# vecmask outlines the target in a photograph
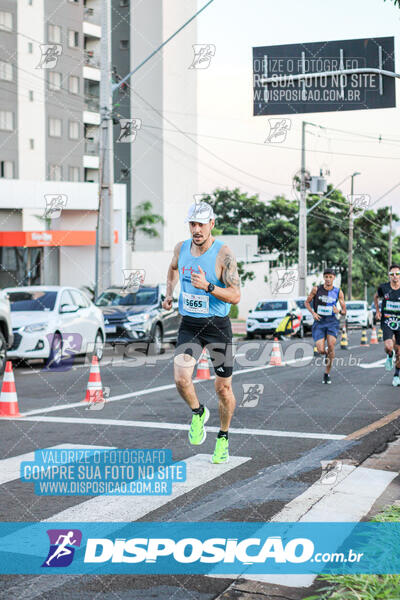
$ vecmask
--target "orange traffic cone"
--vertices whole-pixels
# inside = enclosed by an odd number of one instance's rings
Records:
[[[12,362],[7,360],[0,397],[0,417],[20,417],[18,402],[12,366]]]
[[[276,336],[274,339],[273,347],[269,364],[275,366],[281,366],[282,364],[280,345]]]
[[[370,344],[379,344],[376,330],[376,327],[373,327],[370,340]]]
[[[199,359],[196,377],[198,379],[206,380],[210,379],[209,357],[208,352],[205,348],[204,348],[201,355]]]
[[[99,365],[97,356],[93,355],[89,378],[86,393],[85,402],[104,402],[102,385],[101,381]]]

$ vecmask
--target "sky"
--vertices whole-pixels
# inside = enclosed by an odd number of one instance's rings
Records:
[[[400,108],[396,108],[286,115],[291,118],[291,127],[284,142],[277,144],[264,143],[269,132],[268,116],[252,116],[252,47],[257,46],[304,43],[374,37],[395,36],[395,70],[400,73],[400,10],[391,3],[380,0],[304,0],[300,2],[293,0],[215,0],[198,18],[198,43],[215,44],[216,51],[208,68],[198,70],[198,142],[204,149],[199,149],[199,192],[210,193],[217,187],[237,187],[251,194],[257,193],[264,202],[280,194],[293,199],[291,180],[300,167],[301,153],[301,121],[306,120],[322,126],[340,129],[350,133],[339,133],[310,127],[306,137],[306,166],[312,175],[318,175],[321,168],[330,171],[328,182],[336,186],[347,178],[339,187],[345,195],[350,193],[350,174],[357,171],[362,173],[354,179],[355,193],[369,195],[371,205],[380,206],[392,204],[394,212],[400,213],[400,184],[393,192],[387,193],[400,179]],[[360,137],[356,134],[382,135],[382,141]],[[398,106],[400,102],[400,82],[396,79],[396,95]],[[217,140],[207,136],[226,138],[231,140]],[[205,4],[205,0],[198,0],[199,7]]]

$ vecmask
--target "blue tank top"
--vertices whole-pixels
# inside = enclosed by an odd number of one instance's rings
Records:
[[[223,244],[221,241],[215,240],[212,245],[205,253],[198,257],[192,256],[191,251],[192,240],[190,239],[183,242],[178,259],[178,266],[180,282],[179,311],[181,315],[202,318],[216,316],[224,317],[228,315],[230,308],[230,304],[216,298],[211,294],[201,289],[195,288],[191,283],[191,272],[199,272],[199,265],[205,273],[206,281],[220,287],[226,287],[224,283],[217,278],[215,270],[216,260],[218,254]]]
[[[314,297],[313,302],[314,311],[322,317],[322,320],[334,318],[334,319],[338,319],[336,315],[333,311],[333,307],[336,306],[339,296],[340,288],[334,287],[330,290],[326,290],[323,284],[318,286],[317,291]]]

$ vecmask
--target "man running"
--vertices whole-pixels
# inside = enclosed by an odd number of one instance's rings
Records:
[[[389,282],[380,285],[374,297],[374,301],[376,309],[376,319],[381,321],[385,351],[387,355],[385,363],[385,367],[387,371],[391,371],[393,367],[393,352],[396,356],[395,372],[392,383],[393,387],[400,386],[400,287],[400,266],[394,264],[389,267]],[[381,311],[379,308],[379,299],[382,299]]]
[[[346,307],[343,293],[341,289],[333,285],[335,274],[334,270],[328,268],[323,271],[324,284],[314,287],[304,303],[306,307],[311,313],[314,319],[312,330],[312,335],[316,345],[319,354],[325,355],[325,371],[322,383],[327,384],[331,384],[330,373],[335,353],[335,345],[338,333],[340,329],[340,322],[336,315],[346,315]],[[336,305],[338,301],[339,301],[341,308],[340,312]],[[325,348],[325,339],[327,343],[327,351]]]
[[[174,365],[174,377],[178,392],[192,410],[192,420],[188,436],[190,444],[201,445],[206,439],[205,424],[209,417],[209,409],[199,402],[192,380],[192,376],[197,360],[205,346],[209,349],[215,373],[215,389],[219,399],[220,430],[217,437],[212,463],[224,463],[228,461],[229,455],[228,431],[235,406],[235,399],[232,389],[232,330],[228,315],[231,304],[237,304],[240,300],[240,280],[238,275],[236,259],[230,249],[211,235],[215,220],[213,209],[209,204],[202,202],[198,204],[192,204],[185,221],[189,223],[191,238],[176,245],[171,263],[168,270],[166,297],[163,303],[163,308],[170,309],[172,305],[172,294],[179,277],[180,281],[179,312],[183,316],[179,330]]]

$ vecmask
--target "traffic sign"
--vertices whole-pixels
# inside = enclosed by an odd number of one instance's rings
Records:
[[[253,69],[254,115],[273,115],[396,107],[395,88],[394,37],[374,38],[257,47],[253,48]]]

